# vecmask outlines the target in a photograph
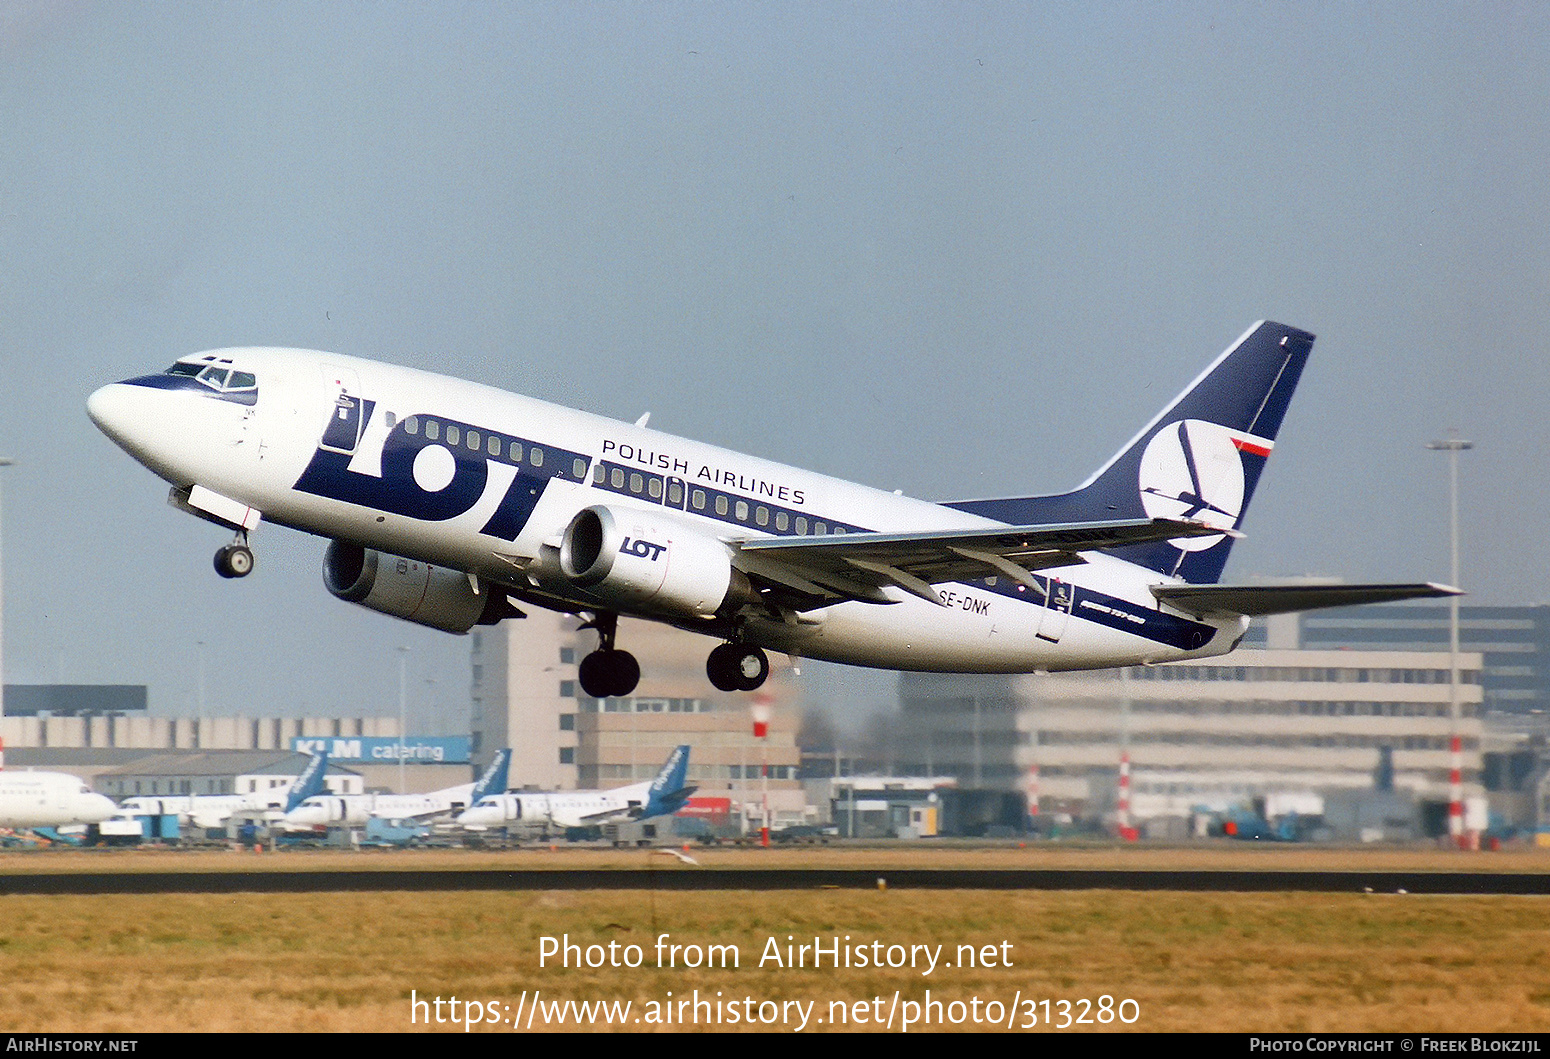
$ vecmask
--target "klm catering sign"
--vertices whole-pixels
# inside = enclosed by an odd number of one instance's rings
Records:
[[[402,759],[407,763],[446,764],[465,764],[470,761],[471,739],[466,736],[442,737],[405,737],[402,742],[396,738],[368,737],[294,737],[291,750],[307,754],[327,752],[332,762],[395,763]]]

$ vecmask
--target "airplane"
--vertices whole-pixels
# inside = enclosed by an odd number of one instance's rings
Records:
[[[205,829],[222,828],[232,816],[262,816],[267,819],[277,819],[310,797],[324,791],[329,754],[324,751],[312,755],[306,767],[289,786],[241,794],[211,795],[130,796],[122,801],[118,810],[129,816],[146,816],[177,815],[182,823]]]
[[[481,830],[493,827],[542,832],[628,820],[641,820],[676,812],[698,788],[685,785],[690,748],[681,744],[671,753],[653,780],[607,790],[586,790],[526,793],[518,792],[492,793],[478,800],[457,818],[458,825],[472,830]]]
[[[289,809],[284,815],[284,826],[289,830],[305,830],[331,826],[363,826],[369,819],[394,820],[427,819],[463,810],[491,792],[505,790],[507,782],[511,750],[506,748],[499,751],[477,782],[459,785],[424,794],[371,794],[349,795],[315,794]]]
[[[79,777],[66,773],[47,771],[0,771],[0,828],[54,828],[82,824],[98,824],[114,815],[119,809],[107,796],[93,792]]]
[[[164,371],[103,386],[88,397],[88,415],[118,446],[172,485],[169,503],[235,533],[214,559],[218,574],[242,578],[254,569],[250,534],[264,521],[330,538],[323,564],[324,586],[339,599],[454,634],[524,615],[519,603],[580,615],[599,641],[578,667],[582,690],[594,698],[631,695],[639,680],[640,663],[615,641],[619,614],[651,619],[719,638],[705,665],[709,682],[722,691],[755,691],[769,676],[769,651],[868,667],[959,673],[1016,673],[1130,666],[1222,655],[1237,646],[1254,615],[1460,593],[1438,584],[1289,586],[1218,583],[1313,343],[1314,334],[1263,320],[1250,327],[1089,479],[1066,494],[930,502],[797,469],[626,423],[453,378],[321,351],[236,347],[181,358]]]

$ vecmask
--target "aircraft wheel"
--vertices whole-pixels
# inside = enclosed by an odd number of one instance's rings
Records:
[[[607,671],[606,652],[594,651],[583,658],[578,668],[578,679],[584,692],[589,696],[595,698],[605,698],[609,696],[611,685]]]
[[[640,677],[640,668],[638,662],[633,655],[626,651],[616,649],[608,652],[613,675],[613,696],[622,697],[632,694],[638,685]]]
[[[723,644],[712,650],[707,661],[706,669],[709,680],[717,689],[725,692],[757,690],[768,678],[769,666],[767,656],[759,648],[736,644]]]
[[[217,573],[224,578],[239,578],[247,576],[252,570],[255,564],[254,555],[249,547],[239,544],[232,544],[223,547],[217,551],[214,560],[214,566]]]
[[[754,647],[741,647],[737,661],[738,691],[754,691],[763,685],[769,674],[770,668],[767,656],[761,649]]]
[[[616,649],[594,651],[583,658],[578,669],[578,679],[587,695],[594,698],[623,697],[631,694],[639,684],[640,670],[637,660],[628,652]]]
[[[738,690],[738,676],[736,666],[736,647],[730,644],[722,644],[712,650],[707,660],[706,667],[707,676],[713,686],[724,693]]]

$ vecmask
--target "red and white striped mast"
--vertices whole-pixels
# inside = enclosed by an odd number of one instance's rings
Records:
[[[1117,817],[1119,832],[1122,838],[1128,837],[1130,829],[1130,760],[1127,748],[1121,750],[1119,768],[1118,806]]]
[[[1456,702],[1455,700],[1455,731],[1450,740],[1450,793],[1448,827],[1451,840],[1461,848],[1467,848],[1463,825],[1462,746],[1461,736],[1457,733]],[[1458,674],[1455,668],[1455,679]]]
[[[1120,714],[1120,743],[1117,820],[1117,828],[1120,839],[1133,842],[1138,835],[1131,825],[1130,812],[1131,783],[1129,745],[1130,712],[1129,669],[1123,667],[1118,671],[1121,691]]]
[[[761,792],[762,810],[761,845],[767,848],[769,844],[770,817],[768,793],[768,735],[773,699],[767,692],[761,692],[754,697],[751,706],[754,739],[759,740],[761,748]]]

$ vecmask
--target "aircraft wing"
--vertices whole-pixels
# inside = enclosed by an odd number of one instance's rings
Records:
[[[823,606],[843,599],[889,604],[883,588],[891,585],[939,605],[944,605],[933,584],[1002,575],[1044,593],[1031,571],[1083,564],[1082,552],[1164,540],[1231,533],[1202,523],[1158,518],[1021,526],[998,526],[938,532],[828,534],[824,536],[774,537],[737,541],[738,565],[750,576],[800,597],[802,607]]]
[[[1158,600],[1197,617],[1213,614],[1241,615],[1250,617],[1409,599],[1442,597],[1462,595],[1462,590],[1433,583],[1408,584],[1239,586],[1235,585],[1212,585],[1202,586],[1183,584],[1153,586],[1151,591]]]
[[[580,816],[579,820],[584,824],[591,825],[605,823],[615,820],[623,821],[632,818],[639,809],[640,803],[632,802],[627,805],[614,807],[590,814]]]

